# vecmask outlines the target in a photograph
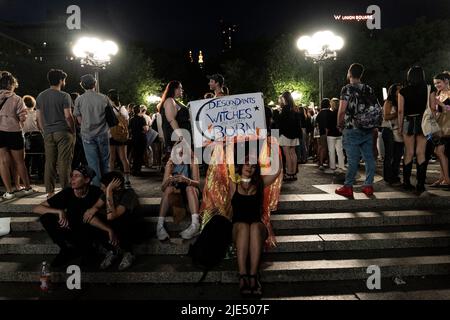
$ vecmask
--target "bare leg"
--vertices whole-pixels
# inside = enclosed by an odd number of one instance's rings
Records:
[[[168,187],[164,193],[162,199],[160,207],[160,211],[159,216],[161,218],[165,218],[167,215],[168,211],[170,207],[169,198],[170,195],[175,192],[175,188],[173,187]]]
[[[287,175],[291,175],[292,173],[292,164],[290,148],[288,147],[283,147],[283,149],[286,159],[286,173]]]
[[[419,165],[424,163],[426,160],[426,148],[427,142],[426,138],[422,135],[418,135],[416,138],[417,145],[416,150],[417,160]]]
[[[445,145],[440,145],[442,146],[438,146],[435,150],[435,152],[439,160],[441,168],[441,176],[440,183],[443,183],[450,184],[450,181],[448,167],[448,159],[446,155],[445,154]]]
[[[10,150],[13,159],[18,176],[20,176],[21,179],[24,184],[26,189],[30,189],[31,188],[29,176],[25,165],[24,156],[24,150]]]
[[[130,164],[127,157],[127,147],[125,146],[120,146],[119,148],[118,146],[118,151],[121,162],[123,166],[124,172],[126,174],[130,174]]]
[[[198,214],[199,212],[199,196],[198,191],[197,189],[192,187],[188,187],[186,190],[189,207],[191,214]]]
[[[235,243],[237,250],[239,273],[240,275],[244,275],[248,274],[247,263],[249,251],[250,233],[250,225],[243,223],[237,223],[234,227],[233,234]]]
[[[113,145],[110,145],[110,170],[113,171],[115,170],[116,160],[116,153],[117,147]]]
[[[0,173],[7,192],[12,193],[13,192],[12,188],[11,179],[11,173],[10,169],[11,165],[11,159],[10,154],[6,148],[2,148],[1,150],[0,148]]]
[[[251,225],[250,234],[250,249],[251,275],[258,275],[261,259],[261,254],[262,256],[264,242],[267,237],[267,231],[265,226],[261,223],[255,223]]]

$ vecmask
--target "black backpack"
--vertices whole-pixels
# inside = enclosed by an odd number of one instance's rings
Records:
[[[356,128],[363,129],[372,129],[380,127],[382,123],[383,119],[383,108],[379,102],[373,90],[368,86],[364,85],[362,89],[355,87],[350,88],[352,93],[349,102],[349,107],[351,111],[352,119]]]
[[[191,246],[188,254],[192,259],[194,265],[200,268],[204,271],[204,275],[200,281],[201,283],[206,277],[208,272],[221,263],[225,257],[232,242],[232,223],[226,218],[220,215],[216,215],[209,221],[195,243]]]

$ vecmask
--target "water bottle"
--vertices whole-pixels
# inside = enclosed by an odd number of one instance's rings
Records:
[[[50,279],[51,275],[50,270],[48,263],[44,261],[41,266],[40,286],[41,291],[44,292],[48,292],[50,289]]]

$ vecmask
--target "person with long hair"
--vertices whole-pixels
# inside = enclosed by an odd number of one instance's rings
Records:
[[[18,96],[14,92],[18,86],[18,81],[10,72],[2,72],[0,76],[0,173],[4,184],[6,188],[6,192],[2,198],[8,201],[16,197],[12,188],[11,173],[11,163],[13,163],[16,171],[25,185],[23,192],[27,195],[35,193],[31,186],[29,177],[24,159],[25,146],[21,126],[25,122],[27,115],[26,107],[22,98]]]
[[[398,94],[402,88],[402,84],[393,84],[388,91],[388,96],[384,104],[384,120],[382,126],[382,135],[385,148],[384,167],[383,175],[384,177],[384,181],[394,186],[401,185],[400,172],[401,159],[402,159],[404,152],[403,134],[399,131],[398,112]]]
[[[183,97],[183,85],[178,81],[171,81],[167,86],[163,94],[161,104],[157,107],[162,117],[163,123],[164,138],[167,148],[166,152],[170,154],[171,150],[177,141],[179,141],[183,138],[179,130],[183,129],[191,132],[190,113],[188,108],[177,100]],[[177,136],[176,138],[174,132]]]
[[[434,77],[434,83],[436,90],[437,88],[435,107],[434,105],[430,105],[434,114],[439,114],[450,112],[450,87],[449,83],[450,79],[450,74],[445,72],[444,72]],[[439,180],[434,183],[431,187],[437,187],[450,186],[449,167],[448,156],[447,158],[445,146],[449,144],[450,138],[441,137],[440,139],[439,137],[432,140],[435,146],[435,153],[439,160],[441,168],[441,174]]]
[[[117,153],[118,155],[123,167],[124,177],[125,181],[125,185],[128,189],[131,185],[130,180],[130,176],[131,172],[130,165],[127,155],[127,145],[128,141],[116,141],[111,134],[110,143],[110,168],[113,172],[116,165]],[[126,124],[127,129],[129,125],[129,115],[126,107],[121,105],[119,95],[117,90],[110,90],[108,93],[108,97],[112,103],[113,110],[117,117],[121,117]]]
[[[429,91],[425,78],[425,73],[422,67],[416,66],[408,70],[407,79],[407,86],[401,89],[398,96],[398,113],[400,132],[403,132],[405,146],[404,167],[403,171],[404,179],[403,185],[406,190],[415,190],[410,181],[413,166],[414,154],[416,154],[417,160],[417,182],[416,191],[419,193],[426,191],[425,186],[428,163],[426,159],[426,150],[427,140],[424,135],[422,129],[422,122],[423,116],[428,104],[433,105],[436,99],[435,93]],[[429,95],[429,102],[427,100]]]
[[[298,166],[298,162],[296,150],[296,147],[300,145],[301,131],[301,122],[299,118],[299,114],[295,105],[294,100],[290,92],[284,92],[279,99],[279,104],[283,108],[279,117],[280,137],[280,145],[283,149],[284,155],[286,159],[286,174],[285,181],[297,181]]]

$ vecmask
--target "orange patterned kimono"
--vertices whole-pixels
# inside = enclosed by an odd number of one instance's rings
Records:
[[[202,213],[203,223],[204,227],[214,215],[218,214],[226,217],[231,221],[233,214],[231,205],[230,188],[230,179],[235,183],[239,183],[241,178],[235,172],[235,165],[226,163],[234,163],[234,143],[227,143],[224,149],[224,143],[216,143],[212,156],[208,172],[206,178],[206,182],[203,194],[203,200],[200,212]],[[281,172],[274,183],[264,189],[263,212],[262,220],[268,230],[269,236],[266,242],[266,249],[268,249],[276,247],[276,241],[271,222],[271,212],[276,211],[278,206],[280,195],[283,174]],[[277,140],[270,137],[264,143],[262,151],[259,157],[259,163],[261,167],[262,174],[270,169],[271,158],[276,156],[281,158],[281,153]]]

